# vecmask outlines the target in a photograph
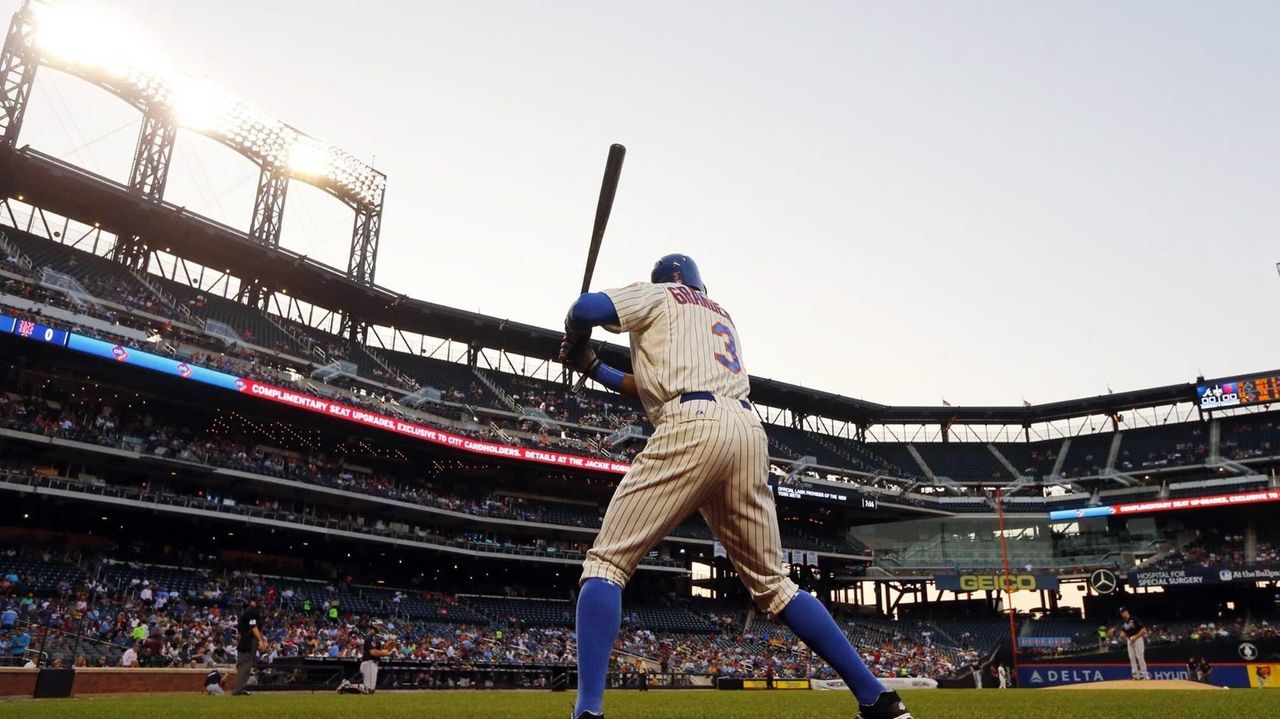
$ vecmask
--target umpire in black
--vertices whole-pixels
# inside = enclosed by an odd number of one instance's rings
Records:
[[[267,644],[262,631],[262,617],[259,607],[259,596],[251,595],[246,606],[239,616],[237,625],[238,635],[235,683],[232,694],[237,696],[250,694],[245,688],[257,662],[258,654],[266,652]]]

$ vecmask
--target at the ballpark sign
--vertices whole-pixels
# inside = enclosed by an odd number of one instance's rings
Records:
[[[1135,587],[1164,587],[1187,586],[1241,582],[1272,581],[1280,580],[1280,567],[1249,567],[1245,568],[1229,567],[1189,567],[1176,569],[1133,570],[1128,576],[1128,585]]]

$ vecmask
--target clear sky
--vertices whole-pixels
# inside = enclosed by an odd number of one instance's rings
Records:
[[[1280,132],[1280,62],[1275,39],[1280,2],[1123,2],[421,2],[61,0],[62,8],[87,8],[128,28],[117,41],[152,45],[164,62],[210,80],[303,130],[372,161],[390,177],[377,282],[420,298],[555,328],[579,285],[606,148],[621,141],[630,151],[596,276],[599,287],[644,279],[657,255],[680,250],[698,259],[711,295],[734,313],[751,373],[888,403],[1018,404],[1084,396],[1280,366],[1280,341],[1272,326],[1280,301]],[[47,71],[39,79],[22,140],[114,177],[126,177],[138,125],[134,112],[97,90]],[[177,148],[169,198],[242,228],[248,225],[256,170],[210,141],[183,136]],[[284,245],[343,267],[351,219],[336,201],[294,182],[288,200]]]

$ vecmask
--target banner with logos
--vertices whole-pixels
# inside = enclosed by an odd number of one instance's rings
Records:
[[[1139,502],[1064,510],[1051,510],[1049,516],[1051,521],[1056,521],[1100,517],[1130,515],[1236,506],[1261,503],[1280,502],[1280,490],[1267,489],[1254,491],[1197,497],[1152,500]]]
[[[981,591],[1005,591],[1006,577],[1003,573],[971,573],[967,574],[939,574],[934,577],[936,587],[940,590],[964,592]],[[1058,576],[1050,573],[1012,573],[1008,575],[1013,591],[1057,590],[1059,586]]]
[[[772,680],[758,679],[744,679],[742,682],[742,689],[747,690],[806,690],[810,689],[808,680],[798,679],[776,679]]]
[[[1069,637],[1018,637],[1018,646],[1021,648],[1054,648],[1072,645],[1073,639]]]
[[[1131,571],[1126,579],[1130,587],[1164,587],[1187,586],[1241,582],[1270,581],[1280,580],[1280,567],[1187,567],[1181,568],[1138,570]]]
[[[478,440],[419,424],[376,413],[356,407],[249,379],[242,379],[243,387],[240,392],[260,398],[370,427],[377,428],[477,454],[621,474],[630,469],[628,464],[601,459],[565,454],[553,451],[513,446]]]
[[[891,690],[914,689],[938,689],[938,683],[935,679],[924,677],[903,678],[899,677],[880,678],[881,683]],[[842,680],[834,679],[829,680],[821,679],[812,679],[808,681],[813,690],[829,691],[834,690],[848,691],[846,683]]]
[[[1275,689],[1280,688],[1280,664],[1247,664],[1249,686],[1256,688]]]
[[[1023,663],[1018,668],[1018,687],[1033,688],[1127,680],[1131,679],[1131,670],[1128,664],[1113,663],[1049,664]],[[1250,687],[1250,677],[1246,673],[1246,664],[1213,665],[1209,683],[1215,686],[1240,687]],[[1152,680],[1180,679],[1188,680],[1188,673],[1185,664],[1148,663],[1148,672]]]
[[[626,463],[547,450],[506,445],[474,439],[435,428],[396,418],[342,403],[210,369],[139,349],[21,320],[0,314],[0,331],[64,347],[86,354],[245,394],[370,427],[393,432],[429,442],[481,455],[625,475],[631,465]]]

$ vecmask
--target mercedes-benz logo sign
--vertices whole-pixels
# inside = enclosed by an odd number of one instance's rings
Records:
[[[1104,595],[1110,594],[1116,590],[1119,583],[1119,579],[1115,572],[1108,569],[1097,569],[1090,576],[1088,582],[1091,588],[1099,594]]]
[[[1258,649],[1251,643],[1246,642],[1239,645],[1238,652],[1241,658],[1247,661],[1252,661],[1258,657]]]

